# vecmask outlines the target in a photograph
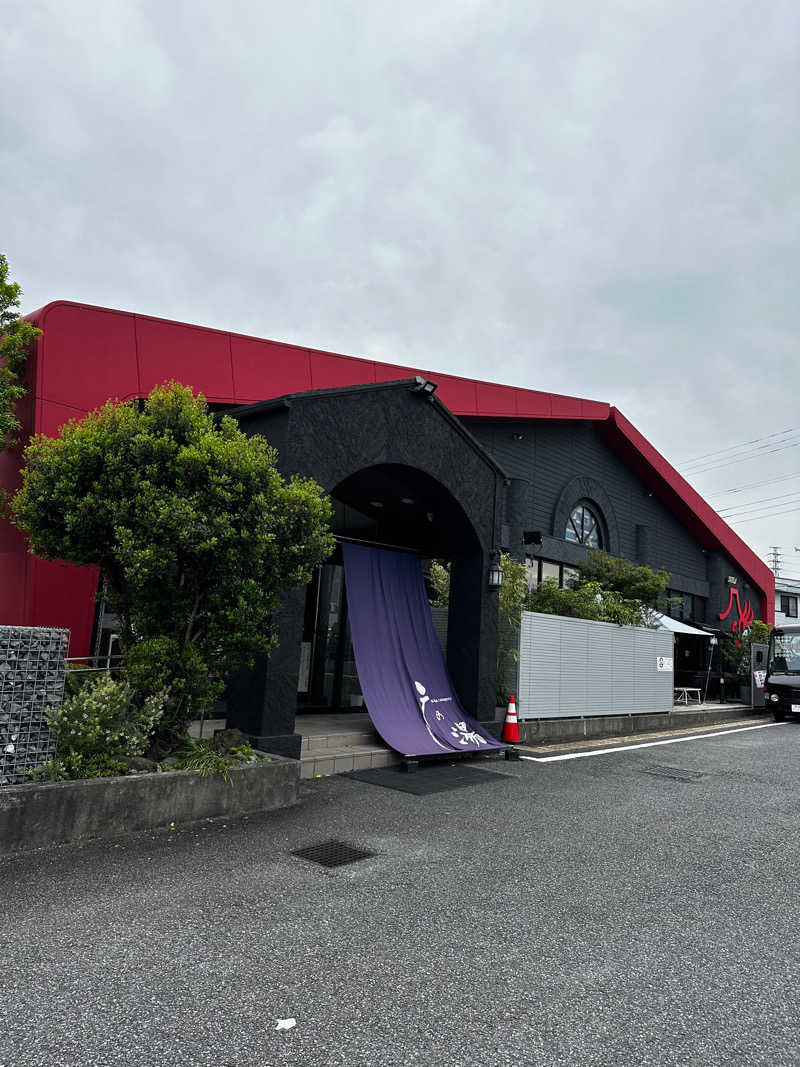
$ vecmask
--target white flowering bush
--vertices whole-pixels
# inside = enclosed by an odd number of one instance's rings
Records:
[[[48,725],[57,733],[59,756],[66,754],[84,757],[102,756],[117,757],[142,755],[148,745],[151,732],[162,716],[166,702],[166,693],[158,693],[149,697],[140,705],[134,704],[132,691],[126,684],[115,681],[109,674],[104,673],[85,685],[76,693],[66,698],[59,709],[49,709],[47,715]]]

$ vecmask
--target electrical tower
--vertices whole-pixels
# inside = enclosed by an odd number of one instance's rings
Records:
[[[775,577],[780,577],[780,573],[783,560],[782,550],[781,550],[780,546],[769,546],[769,558],[768,563]]]

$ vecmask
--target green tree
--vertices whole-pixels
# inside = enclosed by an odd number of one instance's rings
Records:
[[[587,556],[578,566],[579,576],[578,583],[596,582],[603,590],[610,590],[619,594],[623,599],[639,601],[654,608],[665,592],[669,578],[668,573],[664,570],[655,571],[646,566],[638,566],[624,559],[614,557],[600,550],[589,550]]]
[[[31,551],[40,557],[99,567],[108,589],[107,602],[120,619],[123,660],[129,682],[141,698],[166,689],[170,696],[169,725],[181,726],[197,708],[218,700],[228,675],[277,643],[270,621],[282,592],[309,580],[313,570],[334,548],[328,526],[331,504],[316,482],[296,476],[286,483],[276,469],[277,452],[262,438],[245,436],[230,416],[217,420],[209,413],[203,397],[176,383],[155,388],[144,404],[107,402],[99,411],[65,425],[56,439],[37,435],[26,448],[23,485],[11,503],[15,522],[28,534]]]
[[[27,386],[24,380],[25,367],[31,344],[41,331],[19,317],[18,310],[22,293],[20,285],[9,280],[9,266],[6,257],[0,253],[0,452],[16,442],[16,435],[21,426],[16,414],[17,403],[27,393]]]
[[[449,604],[450,582],[450,565],[434,560],[431,564],[429,573],[430,581],[433,591],[434,597],[431,603],[433,607],[442,608],[447,608]]]

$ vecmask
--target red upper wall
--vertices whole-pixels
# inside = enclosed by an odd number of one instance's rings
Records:
[[[771,571],[616,409],[595,401],[488,383],[421,369],[378,362],[171,321],[57,300],[29,316],[44,332],[37,342],[32,399],[33,429],[53,435],[63,423],[96,408],[111,397],[123,400],[148,394],[155,384],[175,379],[190,385],[212,402],[245,404],[306,390],[390,380],[420,375],[438,382],[437,395],[455,415],[595,421],[601,425],[610,443],[706,546],[724,552],[762,593],[762,617],[771,623],[774,618],[774,578]],[[45,588],[60,589],[66,579],[64,569],[35,561],[25,586],[26,618],[40,622]],[[92,613],[87,612],[77,632],[73,623],[73,647],[88,648]],[[19,540],[6,548],[16,550],[15,574],[31,568],[30,562],[19,556]],[[8,607],[0,596],[0,610],[6,616]],[[85,578],[82,587],[95,579]]]
[[[155,384],[174,379],[190,384],[210,401],[243,404],[313,389],[395,380],[420,374],[438,382],[437,396],[457,415],[570,419],[607,419],[610,410],[607,404],[577,398],[483,382],[409,367],[373,361],[139,315],[57,300],[29,316],[44,332],[38,343],[40,368],[36,385],[37,400],[65,408],[64,421],[77,411],[91,411],[111,396],[121,400],[148,394]]]

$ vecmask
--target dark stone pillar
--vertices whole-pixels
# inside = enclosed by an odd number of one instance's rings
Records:
[[[297,702],[297,689],[306,589],[301,587],[286,594],[276,616],[279,645],[268,658],[258,661],[252,670],[239,672],[229,685],[227,696],[229,723],[248,734],[258,749],[299,759],[301,736],[295,733],[295,721]]]
[[[478,548],[454,554],[451,563],[447,664],[455,689],[464,708],[472,717],[485,722],[494,720],[498,621],[498,604],[496,591],[488,590],[488,557]]]

